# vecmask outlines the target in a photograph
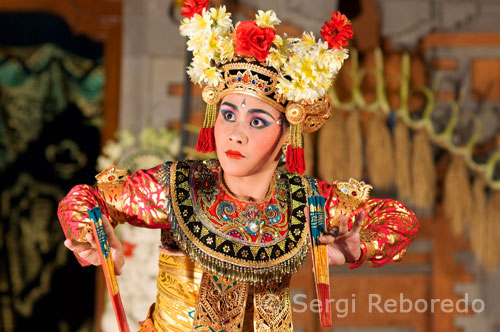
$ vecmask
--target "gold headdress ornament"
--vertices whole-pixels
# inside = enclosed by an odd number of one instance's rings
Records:
[[[198,139],[197,150],[203,152],[214,151],[215,145],[213,132],[217,111],[217,104],[226,95],[234,92],[252,95],[264,101],[284,113],[291,126],[290,144],[287,150],[287,167],[290,172],[303,173],[305,169],[304,153],[302,147],[302,133],[313,132],[321,127],[330,116],[331,102],[327,92],[348,54],[346,47],[348,38],[352,38],[351,22],[341,13],[331,13],[331,18],[320,30],[325,41],[315,39],[312,33],[305,33],[299,38],[290,38],[277,36],[274,27],[281,22],[273,11],[258,11],[255,21],[248,20],[233,26],[230,13],[226,12],[225,5],[218,8],[208,8],[208,0],[185,0],[182,15],[186,17],[181,21],[180,34],[188,37],[188,50],[193,51],[193,60],[187,70],[192,82],[205,86],[203,93],[203,98],[207,105],[203,126]]]

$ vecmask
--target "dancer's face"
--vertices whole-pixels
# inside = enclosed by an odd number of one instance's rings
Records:
[[[234,176],[248,176],[270,169],[275,169],[279,159],[281,147],[285,141],[286,132],[284,124],[284,117],[277,109],[253,96],[235,93],[225,96],[221,103],[214,129],[217,155],[222,168],[226,174]]]

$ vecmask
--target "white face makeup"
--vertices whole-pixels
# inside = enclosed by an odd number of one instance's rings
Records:
[[[241,94],[229,94],[222,100],[220,110],[214,127],[217,155],[223,170],[227,174],[233,176],[247,176],[256,174],[263,170],[275,169],[281,147],[285,140],[285,130],[282,125],[282,116],[280,112],[268,104],[252,96]]]

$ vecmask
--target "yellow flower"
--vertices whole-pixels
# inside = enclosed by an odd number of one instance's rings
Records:
[[[206,42],[205,36],[198,35],[196,36],[193,35],[187,42],[187,48],[189,51],[198,52],[202,47],[203,49],[204,45]]]
[[[191,24],[193,25],[193,29],[195,34],[202,34],[211,28],[213,21],[211,17],[209,12],[207,12],[204,8],[202,15],[194,15],[191,19]]]
[[[226,12],[226,6],[222,6],[217,9],[215,8],[210,8],[210,16],[217,25],[225,29],[225,30],[229,30],[230,29],[232,25],[231,14]]]
[[[232,59],[234,55],[234,46],[233,44],[230,36],[221,39],[219,51],[220,52],[218,61],[223,63],[232,60]]]
[[[317,45],[315,39],[315,38],[312,32],[308,33],[304,32],[301,39],[303,46],[305,49],[309,49]]]
[[[211,30],[210,33],[205,36],[204,37],[203,43],[202,45],[199,49],[199,53],[206,57],[210,59],[213,59],[218,52],[221,46],[221,38],[217,32],[218,31]]]
[[[286,62],[287,58],[287,56],[278,50],[273,48],[269,51],[269,53],[266,59],[266,64],[273,67],[274,68],[278,71],[280,71],[281,66]]]
[[[303,56],[299,65],[297,69],[298,73],[300,73],[304,81],[308,82],[309,80],[313,80],[317,79],[318,74],[315,67],[316,67],[314,62],[312,58],[307,56]]]
[[[265,12],[261,10],[258,10],[258,13],[257,13],[255,22],[262,28],[267,27],[274,27],[272,26],[277,25],[282,22],[277,18],[277,17],[275,12],[271,10]]]
[[[210,86],[215,86],[219,84],[222,80],[222,75],[220,70],[215,67],[211,67],[207,69],[202,73],[201,78],[204,82]]]
[[[193,58],[193,60],[188,68],[187,72],[193,82],[201,85],[202,81],[203,83],[203,79],[202,75],[208,68],[212,67],[210,65],[210,59],[202,54],[196,54]]]
[[[284,45],[285,44],[284,41],[281,36],[280,36],[276,34],[275,37],[274,41],[273,42],[275,46],[279,49],[281,49]]]

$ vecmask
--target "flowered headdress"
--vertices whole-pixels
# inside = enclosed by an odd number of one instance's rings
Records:
[[[305,169],[304,152],[302,146],[302,133],[313,132],[320,128],[329,117],[331,110],[331,102],[327,92],[348,54],[344,47],[353,34],[349,20],[339,12],[331,14],[331,19],[320,29],[324,40],[316,40],[312,33],[305,33],[299,38],[289,38],[277,35],[274,26],[281,22],[273,11],[259,11],[254,21],[248,20],[233,26],[230,13],[226,12],[225,6],[208,9],[208,0],[185,0],[182,9],[183,18],[180,28],[181,35],[188,37],[188,50],[193,51],[193,60],[188,69],[188,73],[194,83],[205,85],[202,96],[207,105],[203,127],[198,138],[197,151],[210,152],[215,150],[214,127],[217,111],[217,104],[227,94],[237,92],[251,95],[262,100],[284,113],[290,125],[290,144],[287,149],[286,157],[288,171],[302,174]]]

